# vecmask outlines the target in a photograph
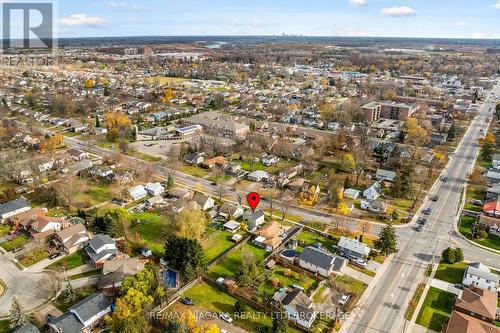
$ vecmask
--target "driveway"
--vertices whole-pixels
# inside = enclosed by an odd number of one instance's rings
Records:
[[[450,292],[456,295],[460,296],[461,290],[457,288],[452,284],[448,282],[437,279],[432,279],[431,283],[431,287],[432,286],[436,288]]]
[[[54,259],[52,259],[46,258],[33,265],[29,266],[25,271],[26,272],[33,273],[42,272],[44,268],[53,263],[65,257],[67,255],[65,254],[62,255]]]
[[[41,298],[35,291],[38,282],[42,280],[46,273],[29,273],[21,271],[17,266],[4,255],[0,255],[0,279],[6,284],[7,288],[6,292],[0,299],[0,317],[8,316],[12,300],[15,295],[22,303],[26,310],[30,310],[40,305],[45,302],[45,299]]]
[[[359,280],[368,285],[372,281],[373,277],[358,271],[348,266],[346,266],[343,270],[343,274],[344,274],[355,279]]]

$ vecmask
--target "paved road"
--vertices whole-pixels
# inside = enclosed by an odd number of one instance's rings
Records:
[[[423,205],[432,207],[433,211],[429,218],[429,224],[419,233],[410,228],[398,229],[398,237],[399,251],[390,261],[389,265],[379,280],[373,291],[360,306],[357,316],[342,328],[342,332],[354,333],[369,332],[406,332],[406,323],[403,316],[409,302],[429,263],[436,262],[443,249],[451,245],[458,245],[464,248],[466,261],[482,261],[495,268],[500,268],[500,256],[473,246],[455,234],[453,226],[456,220],[460,205],[462,192],[466,182],[466,176],[473,166],[479,151],[478,138],[487,130],[493,115],[489,110],[496,105],[492,102],[486,102],[469,128],[444,172],[448,178],[448,182],[437,182],[433,192],[440,194],[439,201],[434,203],[426,201]],[[495,91],[500,96],[500,86],[496,86]]]
[[[20,299],[25,309],[32,309],[42,304],[46,300],[39,297],[35,291],[37,284],[44,277],[44,273],[38,273],[32,274],[19,270],[17,266],[4,255],[0,254],[0,278],[7,286],[7,290],[5,294],[0,297],[0,317],[8,316],[13,296],[15,296]]]

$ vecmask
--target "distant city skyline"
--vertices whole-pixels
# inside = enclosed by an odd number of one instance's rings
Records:
[[[491,38],[500,39],[500,0],[420,0],[416,1],[402,0],[281,0],[268,1],[258,0],[241,2],[232,0],[137,1],[127,0],[88,0],[84,1],[60,0],[57,3],[57,31],[59,37],[160,36],[219,35],[279,35],[283,33],[308,36],[344,36],[458,38]]]

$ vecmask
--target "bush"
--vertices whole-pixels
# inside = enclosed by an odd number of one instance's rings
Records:
[[[446,263],[451,264],[455,263],[456,258],[455,257],[455,251],[454,249],[449,247],[442,252],[442,261]]]
[[[488,233],[484,230],[479,230],[477,233],[477,238],[482,239],[484,239],[488,237]]]
[[[464,261],[464,257],[463,250],[461,248],[457,248],[456,250],[455,248],[455,262],[462,262]]]

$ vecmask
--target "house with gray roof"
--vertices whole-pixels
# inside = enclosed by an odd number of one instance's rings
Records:
[[[357,259],[363,259],[368,256],[371,250],[367,245],[363,243],[358,241],[357,239],[344,237],[342,236],[339,241],[338,246],[341,254],[350,258]]]
[[[363,197],[371,201],[374,200],[378,199],[381,195],[380,193],[381,191],[381,186],[380,182],[376,181],[378,182],[373,183],[370,187],[363,191]]]
[[[24,198],[20,198],[20,199],[13,200],[3,204],[0,204],[0,223],[3,223],[5,219],[6,219],[20,213],[25,212],[31,209],[31,207],[28,202]]]
[[[98,267],[102,266],[106,261],[115,259],[121,256],[119,252],[116,247],[115,241],[108,235],[104,234],[100,234],[94,236],[89,242],[85,249],[92,262]]]
[[[396,177],[396,173],[393,171],[381,169],[380,168],[376,170],[375,179],[378,180],[382,180],[390,182],[394,182],[394,181]]]
[[[295,322],[299,325],[307,329],[311,328],[313,323],[316,318],[316,314],[312,306],[312,302],[308,295],[304,293],[301,289],[297,288],[290,290],[282,288],[273,296],[273,300],[282,304],[290,320]]]
[[[500,276],[491,272],[490,268],[479,262],[468,264],[465,270],[462,282],[463,285],[468,286],[472,285],[495,292],[497,292],[500,278]]]
[[[14,331],[13,333],[40,333],[39,329],[37,327],[30,323]]]
[[[108,261],[104,263],[98,285],[99,289],[119,288],[126,277],[134,275],[143,270],[145,267],[144,263],[137,258],[125,258],[116,260]]]
[[[314,273],[318,274],[324,277],[329,277],[333,271],[340,272],[347,264],[347,260],[344,258],[338,257],[333,254],[323,250],[313,247],[309,246],[309,247],[304,248],[303,252],[298,256],[298,262],[299,266]]]
[[[68,311],[59,317],[52,320],[49,324],[50,329],[54,332],[59,333],[80,333],[84,331],[91,331],[105,315],[111,312],[111,303],[103,293],[97,293],[88,297],[69,308]]]

